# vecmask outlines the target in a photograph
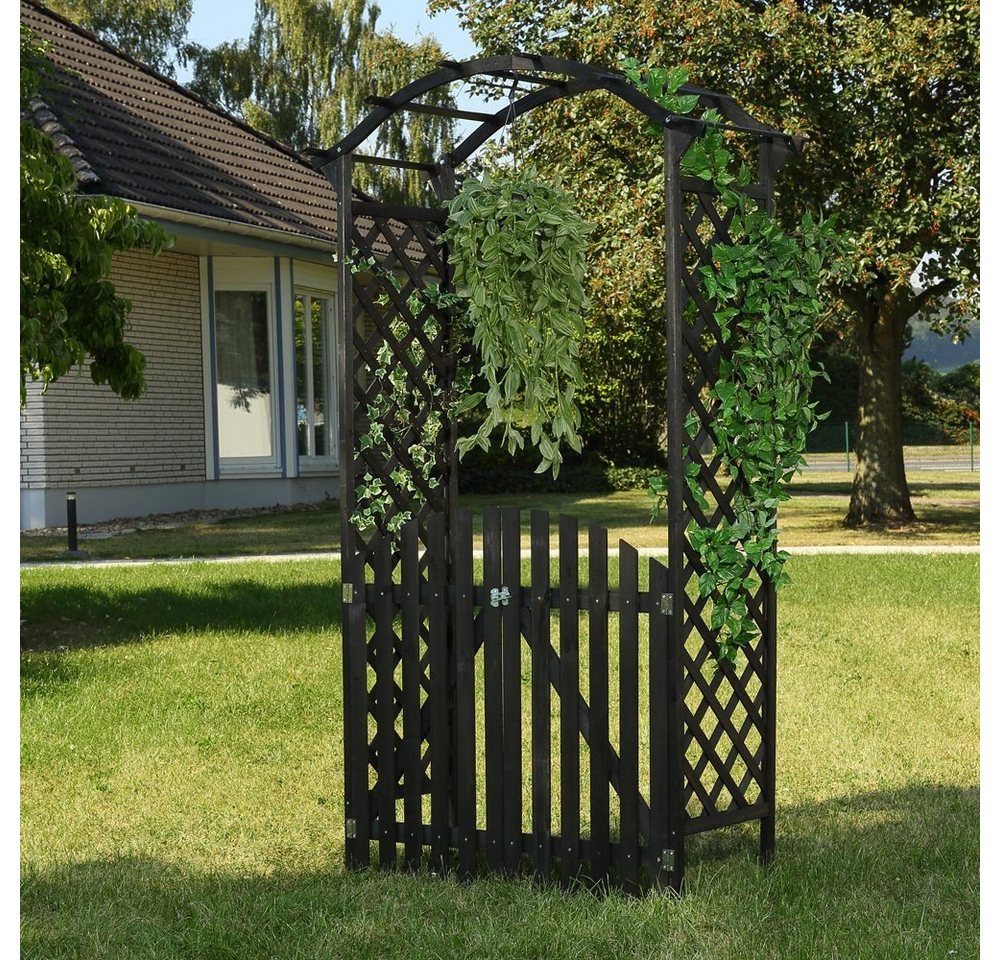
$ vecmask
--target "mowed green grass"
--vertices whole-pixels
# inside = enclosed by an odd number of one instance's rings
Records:
[[[912,544],[979,543],[979,473],[955,471],[910,471],[912,501],[920,522],[903,528],[872,531],[846,530],[842,524],[848,505],[852,478],[846,471],[809,471],[800,475],[791,488],[792,500],[782,506],[779,516],[783,546],[807,546],[841,544]],[[330,502],[316,508],[185,524],[173,529],[148,528],[106,539],[82,539],[78,545],[94,559],[186,557],[332,551],[339,547],[339,515],[336,503]],[[522,508],[524,542],[527,547],[530,509],[548,509],[554,520],[560,512],[578,517],[582,526],[593,522],[608,527],[613,544],[621,536],[637,547],[658,547],[666,545],[665,518],[650,522],[650,499],[644,490],[590,494],[532,494],[464,496],[461,502],[479,512],[486,505],[505,504]],[[21,561],[57,560],[66,551],[66,535],[21,535]]]
[[[629,900],[491,879],[462,886],[450,879],[382,873],[346,874],[342,868],[341,707],[338,565],[333,561],[99,569],[39,569],[22,573],[22,876],[23,956],[35,958],[369,958],[781,958],[970,958],[978,954],[978,560],[976,556],[797,557],[780,608],[777,861],[767,870],[755,864],[756,834],[750,824],[690,839],[687,895]]]

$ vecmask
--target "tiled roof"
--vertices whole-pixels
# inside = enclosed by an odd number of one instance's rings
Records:
[[[332,242],[336,232],[336,196],[328,180],[291,149],[261,135],[175,83],[30,0],[21,0],[21,20],[49,45],[48,55],[55,67],[55,84],[41,92],[51,115],[47,121],[78,153],[78,159],[98,180],[80,187],[130,200]]]

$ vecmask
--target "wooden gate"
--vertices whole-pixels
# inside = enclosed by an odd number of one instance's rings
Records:
[[[638,890],[644,878],[676,885],[674,847],[681,801],[679,779],[672,784],[669,770],[677,767],[668,726],[671,662],[667,625],[672,609],[666,567],[650,557],[641,571],[638,551],[623,540],[610,552],[605,528],[590,525],[582,557],[576,519],[559,517],[556,561],[547,512],[532,511],[523,551],[520,510],[508,507],[483,510],[481,550],[474,548],[473,513],[456,510],[449,558],[444,514],[431,515],[426,524],[428,548],[421,552],[418,522],[404,524],[399,536],[378,535],[368,544],[375,557],[366,583],[345,584],[349,696],[368,710],[349,712],[348,753],[352,760],[347,831],[351,865],[367,866],[376,843],[378,865],[417,867],[427,859],[434,870],[456,870],[464,878],[483,871],[510,875],[524,872],[569,883],[578,879]]]

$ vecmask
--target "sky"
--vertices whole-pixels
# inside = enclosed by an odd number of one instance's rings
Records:
[[[378,22],[381,28],[390,28],[404,40],[411,41],[421,35],[434,34],[450,57],[461,60],[471,58],[476,52],[472,42],[459,25],[457,15],[451,12],[429,17],[421,0],[379,0],[381,15]],[[213,46],[223,41],[246,37],[249,33],[254,11],[254,0],[194,0],[193,12],[188,29],[189,39],[205,46]]]

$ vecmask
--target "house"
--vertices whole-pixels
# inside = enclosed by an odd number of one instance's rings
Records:
[[[266,137],[77,26],[29,0],[21,0],[21,20],[48,44],[58,83],[35,112],[35,118],[75,164],[80,190],[124,198],[175,237],[173,247],[157,256],[135,251],[116,257],[111,276],[118,292],[133,302],[129,340],[147,355],[147,394],[137,402],[123,402],[82,369],[51,385],[44,396],[38,384],[31,385],[21,425],[21,529],[63,524],[66,492],[76,491],[80,522],[204,508],[238,508],[319,501],[338,494],[334,241],[337,199],[328,180],[288,147]]]

